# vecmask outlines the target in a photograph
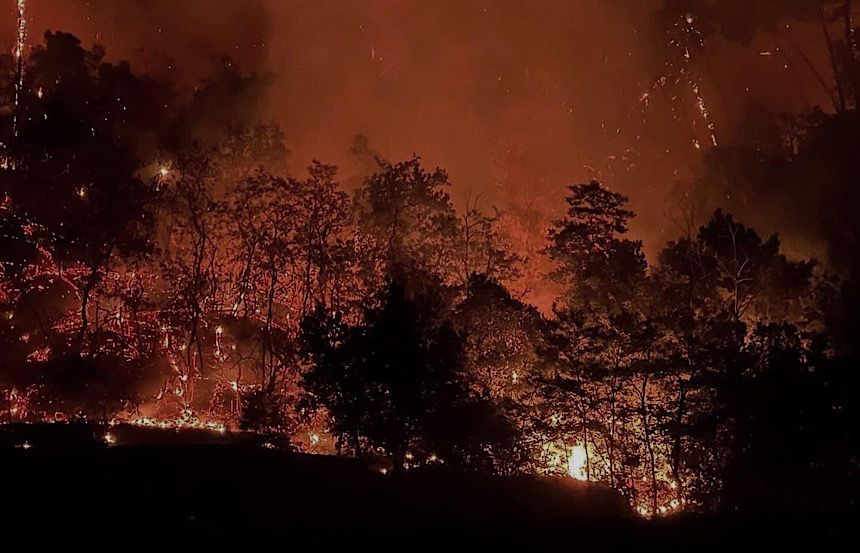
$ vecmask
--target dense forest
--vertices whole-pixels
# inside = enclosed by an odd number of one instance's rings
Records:
[[[389,473],[433,465],[490,474],[559,474],[609,484],[643,515],[710,509],[827,509],[851,506],[858,495],[858,374],[857,199],[860,122],[852,102],[790,118],[773,118],[769,147],[715,147],[680,213],[678,235],[649,260],[630,231],[629,199],[596,181],[570,185],[539,247],[524,252],[519,233],[533,223],[471,199],[456,209],[447,173],[419,159],[387,160],[375,152],[366,137],[356,137],[352,152],[367,168],[363,175],[341,179],[336,167],[317,161],[303,171],[287,165],[289,150],[276,124],[246,119],[241,101],[265,80],[223,60],[214,76],[191,91],[104,60],[104,50],[83,48],[75,36],[55,32],[31,52],[22,72],[13,56],[0,57],[0,265],[0,415],[4,422],[75,421],[178,425],[257,433],[279,447],[364,458]],[[702,183],[712,178],[734,188],[755,180],[758,191],[783,187],[834,209],[825,226],[830,247],[818,260],[786,256],[778,237],[759,234],[731,204],[703,216],[695,209],[721,195]],[[551,309],[538,309],[529,299],[541,287],[561,291]]]

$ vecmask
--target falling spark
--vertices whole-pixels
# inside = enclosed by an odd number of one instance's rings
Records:
[[[26,9],[26,0],[17,0],[17,23],[16,44],[14,54],[16,65],[16,73],[14,103],[15,111],[13,115],[13,136],[18,137],[18,108],[23,88],[24,80],[24,51],[27,34]]]
[[[677,61],[670,60],[666,62],[667,72],[654,81],[650,89],[643,92],[640,96],[640,102],[645,110],[649,106],[652,92],[665,88],[669,85],[689,87],[699,116],[707,129],[710,142],[715,146],[719,144],[716,127],[712,117],[710,109],[701,88],[701,80],[695,77],[691,68],[693,61],[693,49],[704,46],[704,37],[695,25],[695,15],[687,13],[682,15],[673,26],[683,34],[675,38],[671,38],[668,43],[669,47],[675,49],[678,53]],[[701,143],[697,140],[692,140],[693,147],[701,150]],[[694,120],[693,125],[694,132],[697,126]],[[677,100],[678,96],[674,95],[672,101]]]
[[[588,457],[586,447],[582,444],[578,444],[572,448],[568,461],[568,473],[572,478],[583,481],[588,480],[587,467],[588,469]]]
[[[684,62],[686,67],[681,71],[689,76],[688,81],[695,99],[697,109],[709,132],[709,136],[713,145],[718,147],[718,141],[716,135],[716,128],[714,123],[711,118],[711,114],[706,101],[701,91],[700,81],[692,76],[689,67],[691,60],[691,54],[689,46],[684,46]],[[683,29],[687,36],[695,40],[698,45],[702,45],[703,41],[701,33],[695,28],[695,17],[691,14],[687,14],[684,18],[686,25]]]
[[[690,80],[691,88],[696,99],[696,104],[702,118],[705,122],[710,134],[711,141],[714,146],[718,146],[718,141],[715,132],[715,125],[711,119],[711,115],[704,98],[701,93],[699,83],[694,80]]]

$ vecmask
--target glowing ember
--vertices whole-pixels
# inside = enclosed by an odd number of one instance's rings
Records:
[[[221,433],[222,434],[226,433],[227,429],[226,425],[220,422],[202,420],[192,417],[170,420],[165,420],[146,417],[140,417],[126,421],[114,421],[117,422],[137,426],[162,429],[167,429],[177,431],[185,429],[204,430]]]
[[[219,112],[219,94],[194,94],[154,78],[137,82],[130,67],[87,62],[73,72],[55,71],[79,44],[62,36],[45,47],[28,43],[27,1],[17,0],[16,42],[7,62],[2,117],[9,142],[0,144],[4,196],[0,198],[0,239],[7,248],[0,257],[0,423],[16,426],[62,422],[92,426],[85,437],[101,446],[130,445],[136,435],[231,443],[215,434],[247,432],[260,447],[378,459],[368,470],[383,474],[460,463],[496,473],[537,473],[578,488],[611,486],[642,516],[655,517],[702,504],[720,490],[725,455],[700,436],[724,435],[727,448],[746,439],[721,426],[746,412],[712,418],[714,406],[731,405],[720,373],[757,357],[770,346],[770,316],[794,320],[778,341],[806,351],[807,306],[778,309],[782,286],[768,285],[794,263],[758,243],[755,233],[737,232],[729,212],[718,211],[713,225],[673,243],[655,266],[640,253],[645,244],[627,231],[626,198],[597,183],[569,186],[568,219],[546,226],[566,209],[550,189],[564,171],[544,167],[547,199],[531,206],[532,161],[498,137],[499,161],[481,168],[500,187],[498,216],[461,215],[441,176],[427,175],[416,159],[395,165],[379,159],[352,188],[342,190],[334,167],[315,163],[307,180],[279,173],[286,146],[264,129],[233,137],[200,120],[205,133],[184,132],[186,113]],[[699,65],[712,26],[708,18],[677,10],[669,13],[668,48],[660,77],[637,95],[640,83],[628,80],[623,88],[637,110],[656,109],[661,91],[670,92],[672,117],[687,126],[655,154],[635,151],[629,137],[648,144],[651,124],[575,116],[584,127],[599,125],[613,149],[605,152],[596,133],[594,147],[568,163],[626,188],[640,173],[601,175],[601,159],[630,166],[652,154],[676,168],[678,143],[685,158],[698,160],[721,139],[730,142],[734,124],[717,132],[721,102],[708,102],[722,86]],[[491,67],[492,107],[540,88],[552,104],[527,123],[566,137],[555,110],[574,113],[566,80],[557,83],[531,52],[514,60],[526,68],[521,79],[503,67]],[[451,435],[456,444],[437,443],[436,424],[480,430],[485,421],[500,420],[498,436]],[[695,224],[692,206],[716,201],[710,170],[690,186],[690,229]],[[818,277],[799,266],[791,296],[817,298]],[[544,262],[559,265],[547,298],[531,298],[526,291],[544,288]],[[693,288],[688,263],[705,257],[708,274]],[[738,258],[739,247],[724,248],[723,229],[754,255],[755,264]],[[823,304],[837,303],[835,276],[820,286]],[[518,254],[538,251],[547,258],[528,268]],[[707,434],[688,432],[710,419],[719,419]],[[786,132],[808,132],[807,125],[786,120]],[[63,140],[67,118],[80,144]],[[789,155],[778,164],[781,178],[796,161]],[[431,302],[418,301],[411,289],[426,288]],[[376,157],[368,144],[358,144],[361,159]],[[397,316],[402,303],[417,317]],[[670,301],[685,292],[687,308]],[[605,56],[606,67],[616,65],[620,56]],[[31,437],[40,452],[48,443]],[[30,448],[16,433],[17,448]],[[522,148],[542,150],[528,139]]]

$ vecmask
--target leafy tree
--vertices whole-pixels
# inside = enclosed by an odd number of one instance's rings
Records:
[[[513,251],[502,231],[500,223],[501,213],[497,212],[493,215],[486,215],[477,208],[477,197],[473,200],[467,199],[467,207],[461,218],[460,240],[458,246],[461,267],[459,272],[462,285],[466,295],[470,294],[469,280],[474,275],[480,275],[503,282],[509,282],[520,276],[520,271],[523,261],[522,257]]]
[[[264,389],[257,389],[245,395],[242,399],[242,409],[240,423],[240,427],[244,430],[252,431],[261,434],[271,434],[278,435],[287,432],[289,427],[289,420],[284,397]]]
[[[818,510],[846,504],[846,484],[851,480],[843,465],[851,454],[844,441],[847,434],[839,407],[847,407],[836,397],[841,394],[834,388],[836,378],[846,376],[832,371],[832,364],[819,357],[810,355],[798,330],[790,324],[758,325],[751,334],[745,352],[749,360],[746,371],[725,383],[718,398],[720,408],[725,409],[733,430],[732,447],[728,450],[722,498],[729,507],[747,510]]]
[[[169,125],[170,115],[162,105],[172,102],[173,94],[170,87],[133,74],[127,64],[113,65],[101,62],[104,52],[83,50],[77,38],[67,34],[50,32],[45,35],[46,45],[33,50],[27,70],[26,90],[17,109],[18,135],[8,143],[8,152],[15,160],[15,170],[0,173],[3,190],[33,224],[41,226],[51,237],[50,252],[62,271],[80,266],[85,271],[67,275],[80,299],[79,347],[83,346],[89,328],[92,294],[115,259],[140,257],[151,251],[154,219],[155,190],[139,179],[137,155],[145,134],[159,135]]]
[[[604,477],[616,485],[627,481],[628,469],[640,470],[650,483],[648,506],[652,512],[656,510],[658,481],[654,418],[650,408],[649,389],[656,332],[648,312],[648,279],[645,272],[646,266],[640,243],[626,238],[629,220],[635,215],[626,208],[627,198],[605,188],[597,182],[570,187],[566,200],[568,209],[565,217],[556,221],[550,231],[546,253],[558,266],[553,276],[568,287],[555,309],[557,320],[554,326],[548,360],[552,368],[541,384],[541,393],[546,401],[544,408],[555,413],[566,413],[552,424],[565,438],[565,442],[585,444],[588,478]],[[629,489],[631,496],[636,496],[637,489]]]
[[[528,459],[529,450],[538,450],[542,444],[536,442],[539,433],[535,431],[533,416],[537,402],[534,385],[541,377],[545,365],[543,357],[546,346],[548,323],[535,308],[517,299],[499,282],[484,275],[473,274],[468,283],[469,294],[455,309],[453,320],[456,328],[465,338],[465,370],[469,387],[480,400],[479,405],[472,405],[456,416],[479,415],[478,428],[487,432],[486,440],[493,436],[501,439],[493,447],[501,449],[494,456],[497,472],[509,472],[522,466]]]
[[[469,281],[469,294],[456,308],[454,319],[457,328],[465,337],[466,366],[471,384],[481,397],[502,401],[518,398],[528,391],[529,381],[540,367],[541,344],[547,326],[537,309],[518,300],[499,282],[484,275],[473,274]]]
[[[338,317],[321,311],[304,322],[303,334],[307,357],[311,365],[304,377],[303,383],[310,405],[326,408],[331,418],[331,428],[341,445],[350,447],[359,455],[368,449],[379,448],[392,458],[395,468],[402,467],[409,448],[420,444],[431,418],[458,403],[463,398],[462,375],[463,368],[462,339],[447,323],[437,324],[435,315],[427,310],[435,301],[425,296],[411,296],[402,283],[393,280],[381,291],[377,300],[378,306],[366,309],[363,324],[348,326]]]
[[[493,401],[477,399],[459,403],[437,411],[428,422],[424,447],[431,449],[431,463],[434,457],[447,466],[489,474],[498,474],[509,475],[518,473],[528,466],[528,453],[523,444],[523,432],[512,418]]]
[[[814,111],[786,118],[779,127],[770,131],[781,135],[783,146],[773,151],[760,150],[753,145],[720,147],[707,152],[697,176],[689,187],[691,198],[697,210],[707,214],[721,207],[757,228],[777,228],[795,250],[814,252],[828,268],[849,279],[855,273],[858,230],[857,221],[851,208],[857,201],[857,162],[853,152],[860,146],[859,115],[855,110],[829,115],[819,110]]]
[[[177,371],[175,384],[169,388],[179,391],[178,396],[184,410],[190,409],[195,400],[194,393],[195,384],[202,378],[209,367],[208,354],[209,314],[215,309],[220,281],[217,263],[219,246],[217,208],[218,202],[215,196],[216,173],[209,155],[199,149],[193,149],[178,156],[169,174],[156,176],[164,192],[165,211],[161,218],[165,239],[159,259],[161,271],[168,284],[163,321],[171,330],[166,338],[171,355],[176,355],[182,369]]]
[[[729,214],[719,209],[694,238],[684,238],[668,244],[661,254],[659,265],[653,273],[656,298],[654,314],[665,345],[660,352],[669,394],[673,399],[664,424],[671,440],[671,467],[677,486],[689,497],[707,501],[719,495],[727,455],[739,445],[734,409],[747,407],[731,403],[748,389],[747,371],[751,360],[748,347],[748,329],[760,322],[781,324],[802,319],[805,296],[811,293],[812,263],[790,261],[781,253],[779,240],[774,236],[765,241],[752,229],[738,222]]]
[[[705,279],[699,270],[701,266],[689,250],[679,251],[677,245],[670,243],[661,255],[659,264],[653,273],[653,300],[651,316],[658,329],[657,361],[663,367],[661,378],[665,388],[664,414],[659,423],[667,441],[669,470],[676,487],[676,500],[701,501],[715,497],[720,486],[718,455],[726,445],[713,412],[716,376],[725,374],[740,362],[746,326],[727,310],[713,281]]]
[[[232,309],[234,315],[241,315],[259,324],[259,352],[255,369],[259,375],[260,385],[273,392],[292,353],[287,329],[282,324],[291,314],[300,318],[300,312],[291,301],[296,301],[291,289],[295,275],[294,262],[300,251],[297,243],[298,223],[300,207],[295,200],[298,188],[297,182],[260,171],[257,174],[243,181],[231,197],[230,213],[234,223],[230,228],[240,247],[236,253],[241,271],[238,277],[238,287]]]
[[[718,209],[706,225],[702,226],[694,238],[685,238],[669,243],[660,256],[660,266],[671,270],[691,286],[686,297],[709,303],[713,311],[724,309],[737,320],[763,320],[776,321],[801,319],[804,307],[803,298],[810,290],[814,262],[794,261],[787,258],[780,250],[780,242],[776,234],[764,241],[755,230],[735,220],[732,215]]]
[[[234,248],[228,253],[231,285],[230,316],[251,333],[242,347],[242,363],[254,359],[252,369],[259,377],[257,383],[270,393],[280,392],[290,367],[296,368],[298,325],[312,310],[314,305],[350,309],[357,292],[354,275],[354,252],[347,195],[338,188],[335,168],[316,162],[308,169],[309,177],[303,180],[277,177],[262,170],[243,180],[229,195],[227,228]]]
[[[449,184],[447,174],[440,169],[429,172],[422,167],[419,158],[415,157],[409,160],[395,164],[379,159],[379,171],[367,178],[356,194],[356,218],[362,229],[375,242],[376,260],[384,267],[415,267],[425,272],[439,275],[447,280],[454,279],[458,230],[457,217],[445,187]]]
[[[301,252],[299,266],[302,284],[300,318],[309,313],[315,305],[326,305],[335,308],[345,308],[355,301],[359,280],[355,277],[356,253],[348,195],[341,190],[336,178],[337,168],[315,161],[308,169],[308,179],[298,182],[295,200],[299,207],[299,226],[296,237]]]
[[[608,309],[616,308],[628,301],[644,280],[646,265],[640,242],[630,240],[623,237],[628,231],[628,224],[634,213],[626,209],[627,197],[604,188],[599,182],[593,181],[587,184],[572,186],[566,199],[567,212],[565,217],[555,221],[549,233],[549,243],[545,252],[558,266],[552,276],[570,287],[563,299],[568,306],[586,308],[593,306]]]

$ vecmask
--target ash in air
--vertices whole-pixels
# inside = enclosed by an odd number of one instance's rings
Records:
[[[252,437],[264,448],[359,458],[380,475],[449,471],[484,477],[559,477],[607,489],[642,517],[755,510],[830,510],[856,507],[858,442],[857,243],[860,54],[855,1],[752,1],[740,12],[733,1],[654,0],[633,8],[621,2],[537,2],[560,17],[547,22],[530,3],[441,2],[344,6],[341,13],[299,2],[191,2],[170,12],[170,3],[16,1],[2,8],[10,40],[0,59],[0,418],[7,429],[30,423],[90,424],[109,448],[120,448],[129,428]],[[276,29],[292,18],[318,22],[330,18],[342,41],[280,38]],[[598,21],[599,39],[577,44],[576,14]],[[595,72],[569,71],[567,61],[601,60]],[[184,24],[204,51],[191,50]],[[417,29],[428,44],[403,38]],[[107,22],[129,24],[121,37]],[[227,19],[250,32],[230,33]],[[18,454],[39,447],[23,439]],[[434,14],[451,24],[440,32]]]

